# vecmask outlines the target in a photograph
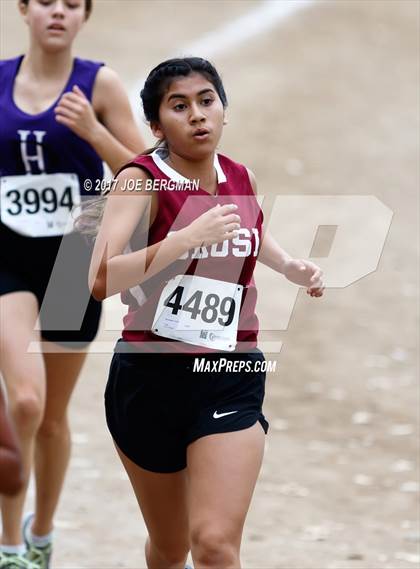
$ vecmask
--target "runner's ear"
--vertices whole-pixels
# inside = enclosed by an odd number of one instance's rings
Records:
[[[27,3],[20,1],[19,0],[18,7],[18,8],[22,16],[25,17],[27,14],[28,7]]]
[[[165,137],[163,131],[160,126],[159,123],[155,122],[151,122],[153,123],[150,123],[150,127],[154,136],[160,140],[164,140]]]

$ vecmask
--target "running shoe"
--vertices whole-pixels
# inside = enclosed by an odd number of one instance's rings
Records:
[[[41,566],[37,563],[32,561],[27,558],[27,554],[22,555],[12,554],[7,554],[0,551],[0,569],[41,569]]]
[[[41,569],[49,569],[50,560],[52,552],[52,543],[50,543],[45,546],[41,547],[34,544],[31,539],[31,534],[30,530],[34,515],[33,513],[29,513],[24,518],[22,529],[23,538],[27,548],[26,557],[38,567]]]

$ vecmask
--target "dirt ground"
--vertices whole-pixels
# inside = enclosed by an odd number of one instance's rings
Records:
[[[213,60],[222,73],[230,101],[229,118],[221,151],[250,166],[258,176],[260,193],[266,195],[266,219],[276,196],[375,196],[394,213],[378,264],[366,275],[347,287],[330,286],[322,299],[313,299],[287,285],[279,276],[260,268],[256,278],[260,290],[261,340],[267,359],[277,360],[277,371],[268,375],[265,412],[271,424],[264,463],[246,525],[241,560],[245,569],[394,569],[420,566],[418,443],[419,427],[418,353],[419,105],[419,2],[407,0],[336,0],[317,2],[261,34],[217,54]],[[71,409],[74,447],[70,470],[57,518],[57,536],[54,568],[144,568],[142,549],[146,531],[127,480],[116,457],[104,422],[103,393],[110,357],[105,348],[117,339],[122,310],[117,298],[109,300],[98,344],[91,354],[77,388]],[[226,1],[186,1],[97,0],[94,12],[78,45],[80,55],[105,61],[119,72],[130,90],[153,65],[258,6],[260,2]],[[25,29],[18,16],[14,0],[1,0],[1,58],[20,53],[25,45]],[[311,201],[283,227],[272,227],[282,245],[295,256],[310,257],[313,237],[308,246],[299,246],[301,230],[311,221]],[[354,227],[354,248],[346,252],[346,262],[354,264],[369,242],[358,239],[361,229],[357,223]],[[328,237],[318,245],[317,263],[328,266]],[[268,351],[282,341],[281,353]]]

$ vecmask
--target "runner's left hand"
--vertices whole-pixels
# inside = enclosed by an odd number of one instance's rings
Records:
[[[60,99],[55,109],[56,118],[57,122],[66,126],[72,130],[76,134],[88,142],[90,142],[96,131],[102,126],[98,121],[90,101],[86,97],[79,87],[76,84],[71,92],[66,92]]]
[[[289,281],[301,286],[308,287],[306,292],[312,296],[319,297],[323,295],[324,288],[322,280],[323,271],[315,264],[309,261],[300,259],[291,259],[285,263],[284,274]]]

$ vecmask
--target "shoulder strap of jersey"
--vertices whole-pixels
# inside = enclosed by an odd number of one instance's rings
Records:
[[[145,171],[152,179],[168,178],[157,166],[152,158],[151,154],[142,154],[139,155],[131,161],[120,168],[116,175],[117,175],[124,170],[130,167],[137,167]]]
[[[82,90],[89,101],[91,101],[95,82],[98,72],[105,63],[81,59],[79,58],[75,58],[74,65],[71,77],[67,87],[67,91],[71,91],[74,85],[76,85]]]

